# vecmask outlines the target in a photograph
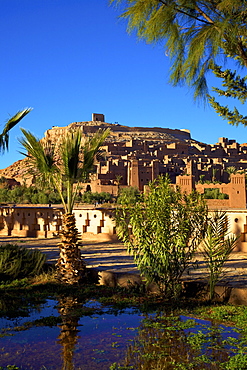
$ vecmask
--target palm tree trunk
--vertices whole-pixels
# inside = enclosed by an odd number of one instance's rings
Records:
[[[78,230],[76,226],[75,216],[71,213],[65,213],[63,216],[63,221],[62,230],[60,234],[61,241],[58,245],[60,250],[60,256],[56,265],[57,269],[57,277],[59,281],[68,284],[77,284],[82,278],[85,272],[86,267],[81,257],[80,249],[78,247],[78,240],[80,239]]]

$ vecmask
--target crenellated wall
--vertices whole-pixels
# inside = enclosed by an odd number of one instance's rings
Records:
[[[62,207],[52,207],[41,205],[32,206],[22,205],[12,205],[8,206],[0,206],[0,235],[7,236],[33,237],[48,238],[52,237],[58,234],[62,223]]]
[[[231,174],[229,183],[213,183],[195,184],[194,178],[195,177],[191,175],[177,176],[176,183],[180,188],[182,192],[190,193],[193,189],[203,194],[205,189],[219,189],[220,192],[228,195],[229,199],[206,199],[209,209],[246,209],[246,191],[245,174]]]
[[[8,205],[4,206],[0,206],[0,236],[13,236],[26,237],[51,238],[58,235],[58,234],[61,229],[62,222],[63,206],[35,205],[36,206],[19,205]],[[77,227],[80,233],[82,233],[84,239],[111,240],[117,239],[115,225],[113,221],[113,210],[110,208],[98,208],[88,205],[88,207],[82,207],[74,209],[74,213],[76,218]]]
[[[38,205],[34,206],[19,205],[13,206],[0,206],[0,241],[2,236],[32,237],[43,238],[51,238],[58,235],[62,222],[62,215],[63,211],[62,207]],[[82,240],[89,240],[92,242],[113,241],[117,240],[116,229],[114,219],[114,208],[99,208],[89,205],[82,207],[77,207],[74,211],[77,227],[82,236]],[[247,210],[226,210],[230,223],[230,231],[234,234],[240,236],[236,251],[247,252]]]

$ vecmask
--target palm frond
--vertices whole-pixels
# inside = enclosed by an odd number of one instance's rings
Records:
[[[109,127],[108,129],[104,130],[99,129],[94,135],[94,136],[86,140],[86,141],[83,148],[83,165],[82,170],[85,177],[87,177],[90,171],[92,170],[95,158],[95,157],[98,153],[100,148],[103,144],[110,132],[110,131]]]
[[[0,152],[2,152],[2,153],[6,150],[8,150],[9,135],[9,131],[23,119],[32,109],[33,108],[26,108],[25,110],[19,111],[7,121],[1,134],[0,135]]]
[[[58,169],[55,163],[54,156],[54,148],[50,145],[43,145],[40,140],[33,135],[30,131],[26,131],[25,129],[21,129],[22,133],[23,133],[24,137],[19,139],[19,141],[23,148],[26,149],[27,153],[20,153],[27,156],[30,160],[30,167],[34,169],[34,173],[39,177],[41,177],[45,181],[52,181],[52,178],[56,172],[57,173]]]
[[[67,134],[61,145],[60,150],[61,160],[62,158],[63,176],[68,180],[73,181],[77,179],[79,170],[81,166],[80,165],[80,157],[82,140],[82,136],[81,129],[77,129],[77,130],[69,132]]]

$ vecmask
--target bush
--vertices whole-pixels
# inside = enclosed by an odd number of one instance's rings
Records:
[[[208,281],[209,291],[209,297],[211,301],[214,297],[215,291],[215,287],[217,283],[221,278],[224,272],[224,266],[226,262],[229,258],[230,254],[234,249],[237,245],[239,237],[233,236],[230,232],[230,222],[228,217],[225,212],[215,212],[208,217],[207,225],[204,239],[202,245],[202,251],[206,265],[209,275]]]
[[[42,271],[46,258],[45,254],[43,254],[38,250],[33,249],[29,249],[13,244],[6,244],[0,246],[0,280],[8,280],[19,279],[38,274]]]
[[[112,196],[110,193],[104,192],[97,193],[93,193],[90,191],[85,191],[82,196],[77,199],[78,201],[82,203],[93,204],[97,203],[100,204],[106,203],[112,201]]]
[[[133,254],[138,268],[147,281],[157,283],[160,289],[164,294],[173,296],[178,294],[181,284],[181,276],[187,267],[197,248],[203,236],[204,229],[206,225],[206,220],[207,208],[200,194],[196,193],[188,194],[183,194],[178,190],[176,191],[172,188],[168,177],[164,178],[160,177],[150,184],[148,193],[144,194],[141,201],[134,203],[123,204],[116,209],[116,219],[118,235],[123,241],[128,248],[128,251]]]
[[[135,187],[129,186],[131,187],[123,188],[120,191],[120,193],[117,199],[117,204],[123,204],[121,205],[128,204],[133,203],[133,204],[140,200],[141,195],[139,189],[136,187]]]

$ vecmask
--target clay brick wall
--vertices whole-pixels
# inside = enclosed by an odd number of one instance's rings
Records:
[[[24,206],[19,205],[15,206],[0,206],[0,236],[34,237],[41,238],[51,238],[58,235],[58,234],[61,229],[63,208],[54,206],[49,207],[44,205],[40,206]],[[88,239],[97,238],[99,240],[117,240],[115,224],[113,220],[115,211],[110,208],[98,209],[91,205],[87,207],[79,208],[74,209],[78,231],[83,234],[83,239]]]
[[[203,194],[205,189],[211,188],[214,189],[219,189],[221,193],[226,193],[229,197],[229,199],[207,199],[207,203],[211,209],[217,207],[221,209],[225,208],[230,209],[246,209],[246,193],[245,174],[232,174],[230,178],[230,183],[224,184],[211,183],[209,184],[194,184],[192,175],[186,176],[177,176],[176,180],[176,184],[180,187],[183,192],[190,192],[194,189],[199,192]]]
[[[61,228],[61,224],[62,208],[55,207],[41,206],[30,206],[21,205],[17,206],[0,206],[0,235],[12,236],[33,237],[51,237],[57,234]]]

